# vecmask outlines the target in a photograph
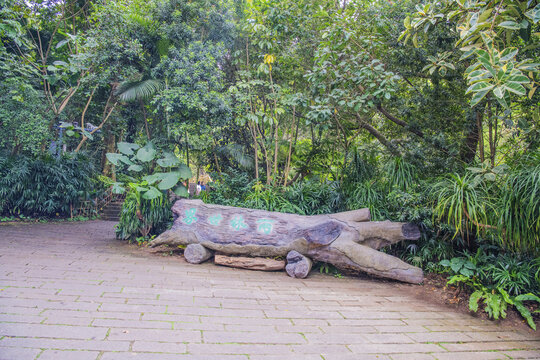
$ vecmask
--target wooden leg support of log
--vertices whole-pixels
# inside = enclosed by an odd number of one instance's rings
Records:
[[[302,278],[302,279],[307,277],[312,267],[312,260],[303,255],[298,252],[293,250],[289,252],[287,256],[287,260],[286,271],[288,275],[294,278]]]

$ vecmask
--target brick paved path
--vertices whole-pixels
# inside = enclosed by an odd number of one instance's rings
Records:
[[[318,360],[379,359],[449,359],[456,360],[475,359],[540,358],[540,335],[504,329],[492,323],[411,298],[404,285],[351,278],[341,279],[315,274],[304,280],[291,279],[283,273],[255,272],[218,267],[211,264],[189,265],[181,257],[161,257],[141,253],[112,238],[112,222],[89,222],[78,224],[0,225],[0,360],[37,359],[73,360],[100,359],[171,359]]]

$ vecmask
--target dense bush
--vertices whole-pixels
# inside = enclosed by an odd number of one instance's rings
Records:
[[[133,240],[139,237],[145,240],[152,234],[158,234],[164,231],[168,225],[172,220],[171,205],[164,195],[149,200],[142,198],[135,190],[128,193],[122,207],[119,223],[116,228],[116,234],[117,238],[125,240]]]
[[[120,142],[118,146],[119,153],[107,153],[107,158],[116,166],[119,173],[118,182],[113,182],[113,192],[120,193],[128,193],[122,207],[120,221],[117,227],[116,236],[121,239],[130,239],[139,238],[146,241],[150,235],[156,235],[165,230],[167,223],[172,219],[171,206],[166,195],[169,190],[180,196],[187,196],[188,192],[182,181],[190,178],[192,174],[189,168],[180,162],[174,153],[157,149],[152,142],[148,142],[143,146],[134,143]]]
[[[79,154],[67,155],[57,158],[46,156],[36,159],[23,156],[12,156],[0,157],[0,213],[6,215],[43,216],[49,217],[70,215],[71,206],[76,207],[79,201],[92,198],[96,189],[94,180],[95,172],[93,164],[86,156]]]

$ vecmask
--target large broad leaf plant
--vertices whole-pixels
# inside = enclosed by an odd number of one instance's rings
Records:
[[[125,183],[117,182],[113,184],[113,192],[118,193],[122,193],[126,191],[126,187],[128,187],[144,199],[149,200],[155,199],[162,196],[163,192],[169,190],[180,196],[184,197],[188,197],[188,190],[180,183],[192,176],[191,170],[186,165],[181,163],[173,153],[161,151],[157,150],[151,141],[142,147],[137,144],[125,142],[119,142],[117,145],[119,153],[107,153],[107,158],[111,163],[127,172],[128,178],[133,180]]]

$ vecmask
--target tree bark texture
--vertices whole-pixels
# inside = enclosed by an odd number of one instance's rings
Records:
[[[362,271],[372,275],[418,284],[424,280],[422,270],[406,263],[397,258],[376,250],[403,240],[415,240],[421,237],[417,225],[385,221],[381,222],[371,222],[368,208],[334,214],[307,216],[208,204],[204,204],[201,200],[177,200],[172,209],[175,220],[171,229],[165,232],[151,242],[149,246],[168,245],[172,246],[198,244],[210,250],[229,255],[241,255],[265,257],[286,256],[293,250],[313,260],[327,262],[339,268]]]
[[[274,271],[283,270],[285,267],[285,261],[259,257],[253,257],[233,256],[233,257],[217,254],[214,259],[215,264],[231,267],[247,269],[251,270],[270,271]]]

